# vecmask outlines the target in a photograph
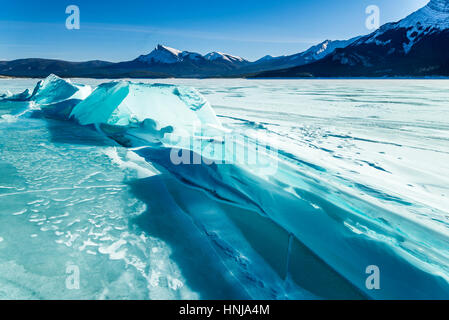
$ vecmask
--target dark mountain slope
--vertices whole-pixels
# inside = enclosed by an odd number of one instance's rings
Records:
[[[398,22],[386,24],[374,32],[359,39],[350,45],[344,48],[337,49],[331,54],[321,60],[306,65],[274,71],[262,72],[255,75],[257,77],[362,77],[408,76],[449,76],[448,70],[449,60],[449,0],[432,0],[428,5]]]

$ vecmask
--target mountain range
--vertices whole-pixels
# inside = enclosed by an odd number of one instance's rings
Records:
[[[149,54],[142,55],[131,61],[114,63],[105,61],[71,62],[47,59],[22,59],[10,61],[0,61],[0,75],[22,77],[45,77],[52,73],[64,77],[123,78],[121,77],[142,78],[188,77],[233,77],[256,72],[292,67],[318,60],[330,53],[337,48],[343,47],[355,39],[345,41],[333,41],[327,40],[301,53],[287,56],[275,57],[267,56],[254,62],[249,61],[241,57],[220,52],[211,52],[205,55],[193,52],[179,50],[160,44]]]
[[[207,77],[357,77],[434,76],[449,76],[449,0],[431,0],[426,6],[397,22],[385,24],[375,31],[367,35],[341,41],[327,40],[303,52],[287,56],[273,57],[268,55],[256,61],[252,62],[238,56],[220,52],[213,52],[203,55],[193,52],[177,50],[160,44],[150,54],[142,55],[133,60],[115,63],[104,61],[72,62],[47,59],[22,59],[10,61],[0,61],[0,76],[33,77],[45,77],[52,73],[65,77],[120,78],[124,77],[137,78],[192,77],[202,78]]]
[[[337,49],[323,58],[308,64],[277,70],[261,72],[253,76],[258,77],[393,77],[449,76],[449,0],[431,0],[426,6],[397,22],[385,24],[371,34],[361,37],[347,46]]]

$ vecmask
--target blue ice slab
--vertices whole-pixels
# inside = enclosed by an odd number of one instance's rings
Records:
[[[71,116],[83,125],[96,124],[104,124],[123,127],[128,126],[136,127],[140,122],[146,127],[151,127],[152,131],[159,131],[165,128],[167,132],[180,136],[190,136],[198,132],[205,132],[221,128],[221,124],[210,105],[195,89],[171,85],[134,83],[127,81],[120,81],[100,84],[92,94],[73,109]]]
[[[10,94],[4,94],[0,99],[10,101],[31,101],[39,105],[57,103],[65,100],[74,98],[79,99],[83,99],[89,95],[91,91],[90,86],[78,84],[74,84],[69,80],[63,79],[53,74],[51,74],[46,78],[38,82],[32,92],[28,89],[20,93],[14,95]]]

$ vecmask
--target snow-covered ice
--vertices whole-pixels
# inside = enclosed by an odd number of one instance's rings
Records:
[[[7,92],[0,103],[0,166],[2,173],[0,181],[0,297],[19,298],[238,298],[276,299],[355,298],[449,298],[449,199],[449,127],[446,104],[449,84],[447,80],[173,80],[131,82],[118,81],[102,84],[97,80],[75,80],[68,82],[51,76],[36,87],[33,80],[0,80],[0,92]],[[80,266],[81,290],[68,290],[65,285],[67,265]],[[195,163],[173,163],[173,147],[202,155],[203,161]],[[369,264],[378,266],[381,273],[381,290],[368,290],[365,284]],[[242,162],[226,156],[233,151]],[[248,161],[256,153],[257,162]],[[15,95],[29,88],[28,94]]]

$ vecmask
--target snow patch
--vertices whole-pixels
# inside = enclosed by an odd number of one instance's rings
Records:
[[[228,54],[220,52],[210,52],[204,56],[204,58],[211,61],[220,60],[224,60],[230,62],[245,62],[246,60],[241,57]]]

